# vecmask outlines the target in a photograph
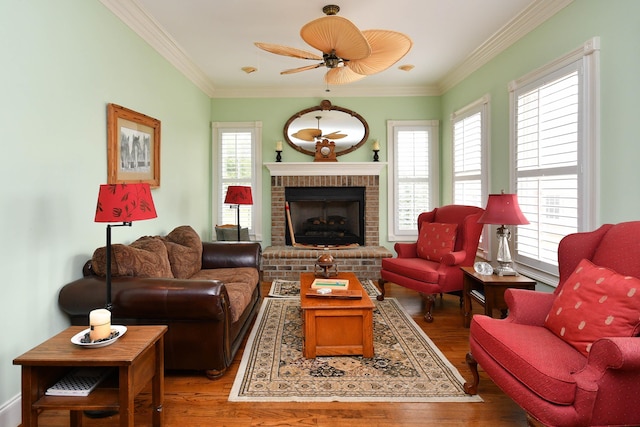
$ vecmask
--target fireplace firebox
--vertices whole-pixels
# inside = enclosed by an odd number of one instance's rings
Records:
[[[285,199],[288,204],[291,218],[291,226],[286,219],[286,245],[292,245],[291,232],[293,231],[294,238],[296,243],[325,246],[353,245],[351,244],[365,245],[365,223],[364,219],[365,205],[365,187],[285,187]]]

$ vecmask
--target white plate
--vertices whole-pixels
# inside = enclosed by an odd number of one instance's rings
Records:
[[[81,342],[82,338],[91,330],[88,328],[78,333],[71,338],[71,342],[76,345],[84,347],[93,348],[97,348],[107,346],[112,344],[125,334],[127,327],[122,325],[111,325],[111,329],[119,332],[118,336],[108,340],[92,343],[85,343]]]

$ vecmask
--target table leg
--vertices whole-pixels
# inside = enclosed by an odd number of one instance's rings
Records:
[[[471,298],[469,294],[471,287],[470,279],[465,275],[463,279],[463,301],[464,305],[463,324],[464,328],[469,328],[471,319],[472,305]]]
[[[134,407],[133,384],[133,369],[129,366],[121,366],[119,369],[119,407],[120,427],[134,427]]]
[[[374,358],[373,333],[373,314],[371,310],[366,310],[363,314],[363,357],[368,358]]]
[[[164,388],[164,337],[161,337],[155,345],[155,371],[152,383],[152,425],[156,427],[162,426],[163,422],[163,410]]]
[[[38,423],[38,412],[33,407],[33,403],[41,396],[38,396],[38,377],[37,370],[29,366],[24,366],[23,364],[22,369],[22,427],[36,427]]]

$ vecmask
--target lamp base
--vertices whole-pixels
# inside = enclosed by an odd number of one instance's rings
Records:
[[[499,265],[501,266],[494,267],[493,271],[495,275],[502,276],[517,276],[518,274],[511,266],[507,265]]]

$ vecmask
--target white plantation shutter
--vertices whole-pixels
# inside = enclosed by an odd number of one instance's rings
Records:
[[[244,122],[240,123],[213,123],[214,145],[213,158],[215,201],[214,225],[231,224],[236,225],[238,210],[224,203],[228,187],[232,185],[251,186],[253,195],[254,205],[240,206],[240,223],[242,227],[248,227],[253,235],[258,232],[254,223],[254,212],[259,212],[261,198],[256,189],[260,188],[259,177],[256,171],[260,162],[260,122]]]
[[[486,124],[487,106],[488,100],[484,98],[452,116],[453,129],[453,204],[459,204],[483,207],[487,199],[487,154],[488,146]]]
[[[417,236],[417,218],[420,213],[433,209],[433,201],[437,194],[437,178],[433,178],[437,171],[437,166],[434,166],[434,158],[437,163],[437,121],[424,121],[420,122],[389,122],[392,148],[390,152],[391,167],[393,171],[390,177],[393,181],[390,185],[393,203],[390,203],[390,230],[392,230],[390,240],[396,240],[404,236]]]
[[[488,196],[488,131],[487,127],[488,117],[488,107],[489,97],[485,97],[456,112],[452,116],[453,134],[453,203],[455,204],[485,207]],[[488,235],[489,227],[485,227],[479,243],[479,250],[484,258],[490,254],[488,244],[490,240]]]
[[[252,152],[252,132],[248,131],[228,130],[221,130],[220,141],[220,157],[222,193],[221,202],[224,202],[228,186],[232,185],[251,186],[252,182],[253,159]],[[220,215],[223,224],[235,224],[237,221],[237,210],[229,208],[229,206],[222,203]],[[247,226],[252,223],[251,209],[247,206],[240,207],[240,222],[242,226]]]
[[[515,187],[521,209],[530,224],[516,227],[515,240],[515,260],[524,266],[548,274],[557,275],[557,251],[560,240],[568,234],[593,229],[593,219],[598,197],[595,186],[593,162],[597,135],[592,132],[592,122],[597,122],[597,87],[593,80],[597,78],[593,63],[597,58],[589,58],[590,52],[586,50],[578,50],[573,61],[567,61],[515,86],[512,95],[512,105],[514,132]]]

